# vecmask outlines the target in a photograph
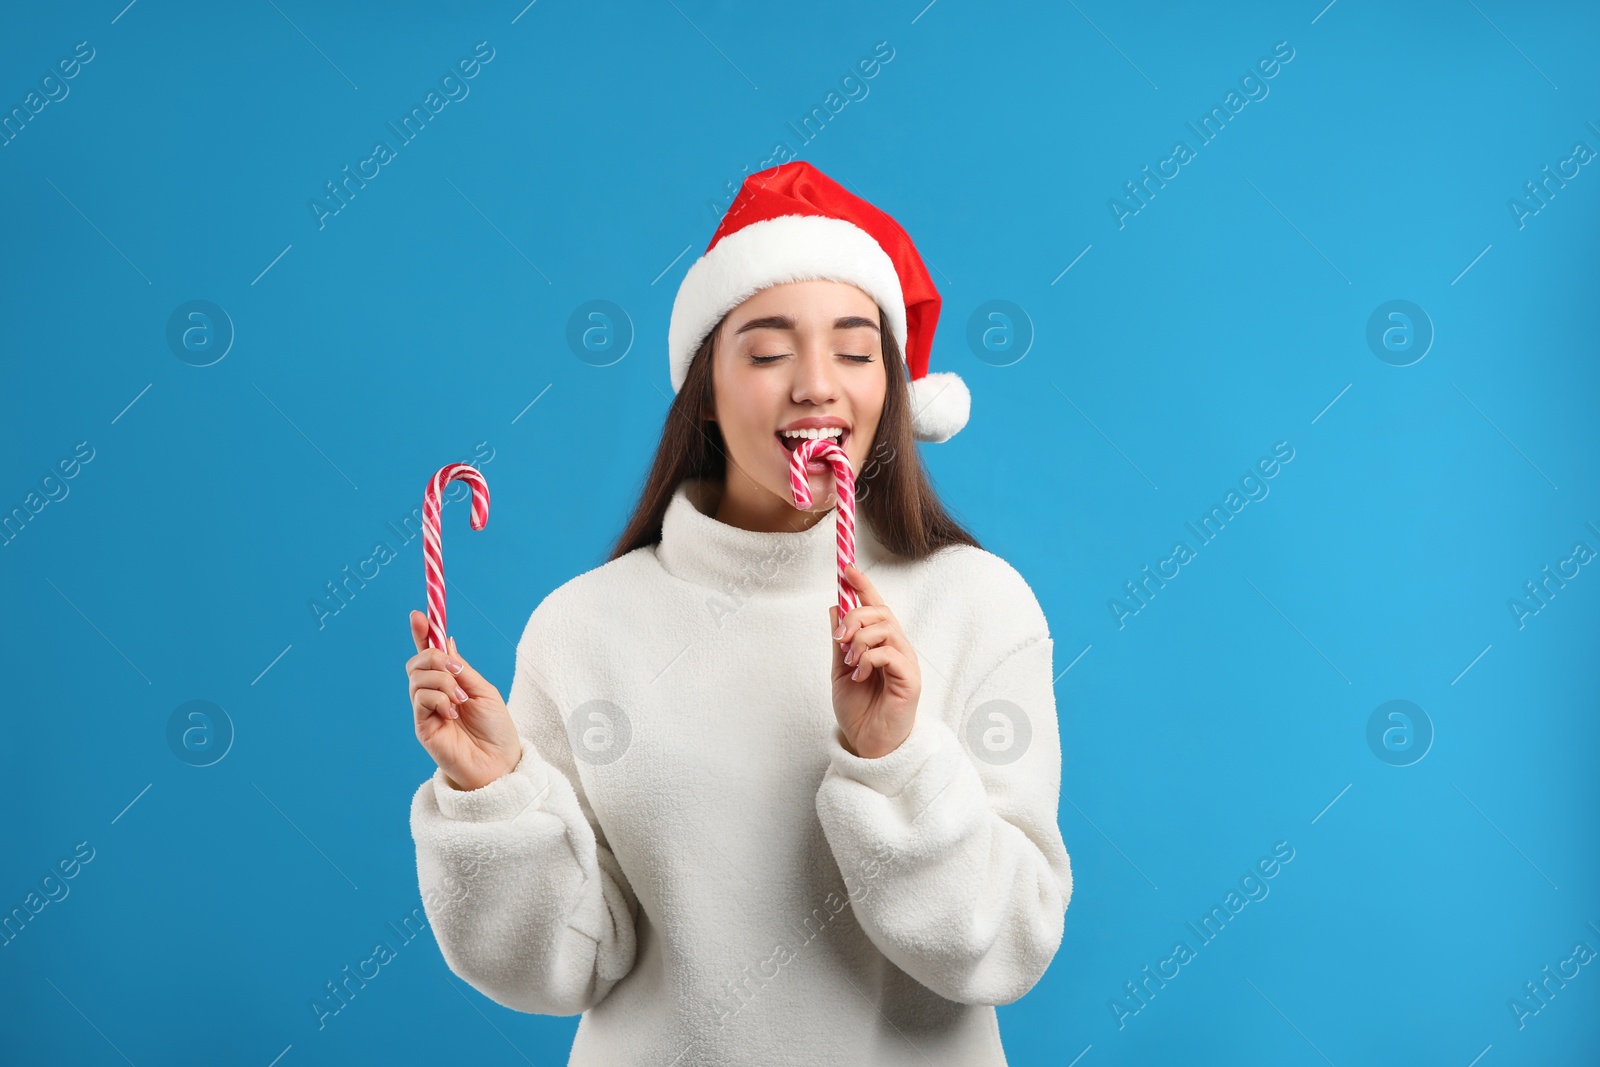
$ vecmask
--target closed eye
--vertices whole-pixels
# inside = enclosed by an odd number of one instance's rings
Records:
[[[763,365],[775,362],[786,357],[788,353],[764,356],[752,355],[749,361],[755,365]],[[874,357],[870,355],[858,355],[846,353],[839,353],[840,357],[859,363],[869,363],[874,361]]]

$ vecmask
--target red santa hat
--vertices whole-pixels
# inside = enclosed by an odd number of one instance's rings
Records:
[[[910,237],[888,214],[853,194],[805,161],[793,161],[748,176],[701,257],[691,265],[677,292],[669,323],[669,353],[673,392],[680,390],[695,351],[726,313],[764,287],[790,281],[828,279],[853,284],[873,298],[882,311],[908,366],[914,437],[927,442],[947,441],[968,422],[971,393],[956,373],[927,371],[941,299]]]

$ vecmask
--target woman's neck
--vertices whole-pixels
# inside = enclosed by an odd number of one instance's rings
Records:
[[[712,517],[722,523],[752,532],[796,532],[809,529],[828,516],[828,510],[800,511],[789,501],[775,495],[736,469],[730,471],[723,483],[720,500]]]
[[[752,596],[783,598],[815,594],[819,616],[831,594],[836,596],[839,547],[835,508],[822,513],[822,519],[807,526],[770,531],[750,530],[717,518],[724,488],[719,481],[688,477],[678,485],[664,514],[660,541],[655,547],[655,556],[667,574],[724,594],[710,601],[718,611],[732,598],[739,601]],[[889,556],[865,522],[856,531],[856,563],[868,572]],[[794,522],[802,516],[791,507]]]

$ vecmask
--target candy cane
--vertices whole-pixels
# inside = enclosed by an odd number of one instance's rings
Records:
[[[803,439],[792,455],[790,471],[792,494],[797,508],[808,511],[814,503],[808,480],[807,465],[815,458],[830,465],[834,476],[837,499],[837,556],[840,618],[859,605],[859,596],[845,578],[845,567],[855,562],[855,475],[845,452],[829,438]]]
[[[470,464],[454,463],[442,468],[432,476],[426,487],[423,505],[423,532],[429,630],[428,645],[433,648],[446,649],[446,594],[442,563],[441,520],[441,497],[446,486],[453,480],[461,480],[470,487],[472,503],[470,525],[473,530],[483,530],[487,520],[489,508],[489,494],[486,482],[481,473]]]

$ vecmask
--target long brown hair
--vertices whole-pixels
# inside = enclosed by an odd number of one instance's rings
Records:
[[[920,559],[947,545],[963,544],[981,548],[977,539],[946,511],[930,482],[917,451],[911,423],[910,396],[902,354],[880,311],[880,335],[888,387],[871,454],[856,477],[858,516],[864,516],[879,541],[892,553],[910,559]],[[667,414],[658,449],[632,517],[610,553],[612,561],[637,548],[660,542],[664,514],[679,484],[686,478],[701,478],[720,485],[725,481],[729,462],[719,424],[711,420],[713,413],[713,344],[722,324],[720,320],[699,346]]]

